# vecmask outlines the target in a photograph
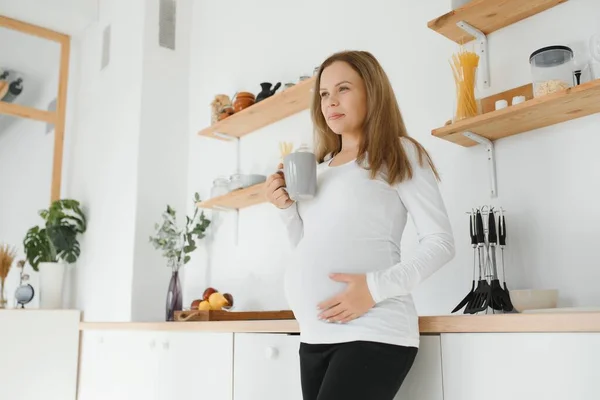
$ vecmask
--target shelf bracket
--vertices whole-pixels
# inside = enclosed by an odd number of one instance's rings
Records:
[[[467,33],[474,37],[478,41],[479,47],[478,52],[480,57],[479,64],[480,68],[481,80],[483,87],[488,88],[490,87],[490,75],[488,55],[488,49],[487,36],[482,32],[476,28],[472,26],[466,22],[461,20],[457,22],[457,26]]]
[[[484,137],[469,131],[463,133],[463,135],[476,142],[485,146],[487,153],[489,176],[491,188],[491,197],[496,199],[497,195],[496,165],[494,149],[494,145],[492,141]]]

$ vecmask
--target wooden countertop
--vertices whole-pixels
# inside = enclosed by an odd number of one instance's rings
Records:
[[[525,332],[600,332],[600,312],[568,312],[562,313],[475,315],[424,316],[419,318],[420,334],[460,333]],[[147,330],[170,331],[200,331],[246,333],[299,333],[298,323],[294,320],[276,320],[262,321],[222,321],[200,322],[80,322],[80,330]]]

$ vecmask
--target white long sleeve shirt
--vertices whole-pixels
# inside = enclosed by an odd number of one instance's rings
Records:
[[[318,166],[318,189],[314,199],[296,203],[280,212],[294,250],[285,271],[285,289],[288,302],[300,326],[301,340],[306,343],[335,343],[358,340],[366,340],[415,347],[419,346],[418,318],[411,294],[415,287],[454,257],[454,243],[452,231],[433,171],[427,164],[419,166],[416,148],[408,139],[401,139],[413,166],[413,179],[389,186],[381,173],[375,180],[370,178],[370,171],[360,167],[355,161],[332,167],[327,160]],[[366,273],[368,286],[376,305],[364,315],[345,324],[334,323],[318,320],[317,304],[343,291],[346,284],[329,279],[329,273]],[[409,258],[401,259],[400,245],[409,212],[415,225],[419,240],[416,251]]]

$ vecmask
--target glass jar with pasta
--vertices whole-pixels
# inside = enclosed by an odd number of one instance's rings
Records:
[[[453,55],[450,62],[454,79],[456,91],[454,102],[454,109],[453,122],[476,116],[480,113],[479,103],[475,95],[477,71],[478,71],[479,57],[475,52],[468,51],[461,47],[458,53]]]

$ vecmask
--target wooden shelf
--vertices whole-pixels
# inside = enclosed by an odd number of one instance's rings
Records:
[[[57,113],[44,110],[41,110],[30,107],[8,102],[0,101],[0,114],[8,115],[45,122],[53,124],[56,124],[58,117]]]
[[[197,207],[212,209],[240,209],[266,202],[266,200],[263,194],[264,183],[260,183],[246,188],[236,190],[221,196],[197,203]]]
[[[552,125],[600,112],[600,78],[559,92],[532,99],[519,104],[464,120],[433,130],[432,135],[466,147],[478,144],[462,134],[468,131],[484,137],[491,140],[495,140],[528,131]]]
[[[486,35],[534,15],[567,1],[567,0],[473,0],[464,6],[428,22],[428,27],[445,36],[456,43],[466,43],[475,39],[457,26],[457,22],[462,21],[467,23],[481,31]]]
[[[200,131],[198,135],[227,140],[216,135],[215,133],[222,133],[239,138],[258,129],[285,118],[308,108],[311,100],[311,94],[315,81],[315,76],[301,82],[290,88],[276,94],[222,120]]]

